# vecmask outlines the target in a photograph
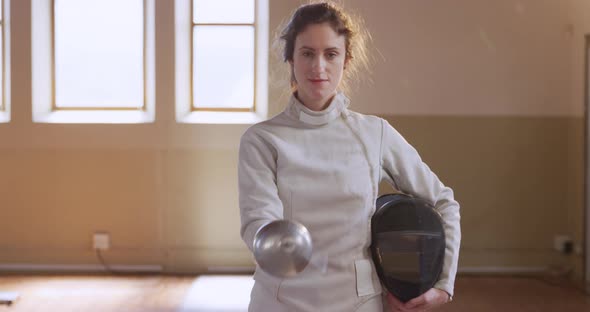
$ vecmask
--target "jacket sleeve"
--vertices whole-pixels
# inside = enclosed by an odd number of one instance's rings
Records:
[[[461,237],[459,205],[455,200],[452,189],[444,185],[439,179],[421,159],[417,151],[386,121],[382,119],[382,141],[381,150],[382,172],[384,179],[393,184],[402,192],[426,200],[432,204],[442,217],[446,240],[446,246],[442,274],[434,287],[445,291],[451,296],[453,296],[455,276],[457,271],[459,251]]]
[[[282,203],[279,198],[276,182],[276,152],[272,146],[264,141],[263,138],[250,128],[246,132],[241,138],[239,150],[238,173],[239,201],[241,224],[240,235],[250,250],[252,250],[254,237],[259,228],[272,221],[283,218],[283,208]]]

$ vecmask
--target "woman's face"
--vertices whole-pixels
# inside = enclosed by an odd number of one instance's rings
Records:
[[[328,23],[311,24],[306,27],[305,30],[298,34],[295,41],[293,59],[291,63],[292,68],[297,84],[297,98],[307,107],[316,111],[325,109],[329,103],[332,97],[336,94],[336,90],[342,78],[344,67],[346,62],[345,37],[336,33]]]

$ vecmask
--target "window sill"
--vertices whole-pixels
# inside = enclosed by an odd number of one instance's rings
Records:
[[[264,120],[261,116],[255,113],[251,112],[210,112],[200,111],[198,112],[192,112],[182,117],[178,118],[178,123],[206,124],[254,124],[260,122]]]
[[[45,114],[35,114],[33,121],[37,123],[57,123],[80,124],[126,124],[149,123],[154,122],[154,116],[142,111],[55,111]]]
[[[10,115],[6,112],[0,112],[0,123],[5,123],[10,121]]]

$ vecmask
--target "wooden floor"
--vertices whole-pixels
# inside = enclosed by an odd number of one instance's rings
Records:
[[[0,312],[73,311],[93,312],[98,311],[155,311],[159,312],[170,311],[194,312],[205,311],[219,311],[231,312],[245,311],[240,308],[228,309],[215,309],[215,307],[187,309],[186,302],[195,295],[195,276],[97,276],[87,275],[67,276],[47,275],[43,276],[19,275],[0,276],[0,291],[18,291],[21,297],[11,305],[0,305]],[[562,283],[556,284],[533,278],[517,277],[493,277],[459,276],[456,283],[455,300],[438,311],[469,311],[484,312],[509,311],[534,312],[590,311],[590,298],[577,289]],[[232,301],[232,293],[226,293],[227,288],[222,284],[217,283],[218,290],[213,291],[225,294],[221,297]],[[245,290],[242,298],[248,295]]]

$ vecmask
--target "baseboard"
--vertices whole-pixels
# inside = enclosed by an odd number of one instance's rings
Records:
[[[211,266],[207,267],[207,274],[240,274],[238,275],[245,274],[254,274],[255,268],[255,266],[241,266],[237,267],[227,266]]]
[[[65,272],[69,273],[90,272],[107,272],[104,267],[100,265],[84,264],[67,264],[62,265],[58,264],[0,264],[0,272]],[[483,266],[481,267],[459,267],[458,274],[533,274],[546,272],[549,267],[523,267]],[[164,271],[162,265],[108,265],[112,271],[134,273],[161,273]],[[253,267],[247,266],[240,267],[209,266],[206,271],[200,273],[235,274],[253,274]]]
[[[32,273],[45,272],[83,273],[109,272],[103,265],[83,264],[66,264],[62,265],[60,264],[12,264],[0,264],[0,272],[28,272]],[[135,273],[161,273],[164,268],[160,265],[109,265],[109,269],[114,272]]]
[[[546,272],[550,267],[538,266],[530,267],[518,266],[520,267],[514,266],[475,266],[471,267],[458,267],[458,274],[536,274]]]

